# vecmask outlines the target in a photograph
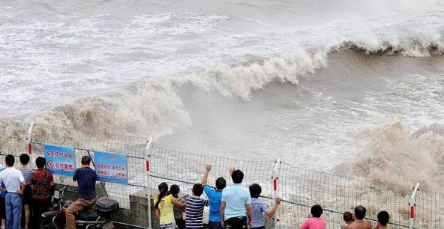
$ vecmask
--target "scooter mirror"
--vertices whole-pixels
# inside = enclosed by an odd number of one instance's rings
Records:
[[[65,179],[66,181],[67,176],[63,175],[61,177],[60,175],[60,179],[59,177],[61,183],[64,183]]]

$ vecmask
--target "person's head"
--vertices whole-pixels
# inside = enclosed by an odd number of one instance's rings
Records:
[[[29,163],[30,159],[29,155],[27,154],[21,154],[19,158],[22,165],[27,165]]]
[[[216,179],[216,189],[221,191],[222,190],[226,187],[226,180],[222,177],[220,177]]]
[[[311,207],[311,213],[313,217],[317,218],[321,217],[321,216],[323,213],[323,208],[319,205],[315,205]]]
[[[260,185],[258,184],[252,184],[249,188],[250,194],[252,198],[258,198],[260,195],[262,190]]]
[[[383,226],[387,226],[388,222],[389,222],[390,216],[388,212],[386,211],[382,211],[378,213],[377,218],[378,222]]]
[[[201,196],[203,192],[203,188],[201,184],[194,184],[193,188],[192,189],[193,194],[196,196]]]
[[[82,165],[90,165],[91,159],[89,156],[83,156],[81,162]]]
[[[343,220],[346,222],[352,222],[353,220],[353,216],[351,212],[347,211],[343,213]]]
[[[168,191],[168,184],[164,182],[163,182],[158,185],[158,187],[159,193],[156,204],[155,205],[155,209],[158,209],[160,203],[164,196],[165,197],[167,195]]]
[[[180,189],[178,185],[172,185],[170,188],[170,192],[173,196],[177,197],[180,192]]]
[[[242,183],[244,177],[244,173],[243,172],[239,170],[235,170],[235,172],[234,170],[231,176],[232,176],[233,183],[238,184]]]
[[[359,206],[357,206],[354,210],[356,219],[361,220],[363,220],[365,218],[366,212],[367,211],[365,207],[361,205]]]
[[[158,187],[159,192],[165,192],[165,194],[168,190],[168,184],[164,182],[163,182],[159,184]]]
[[[37,168],[44,168],[46,164],[46,159],[43,157],[38,157],[36,160],[36,164]]]
[[[14,156],[12,155],[7,155],[5,158],[5,162],[8,167],[10,167],[14,166],[15,160]]]

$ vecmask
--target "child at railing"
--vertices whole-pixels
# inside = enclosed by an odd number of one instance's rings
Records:
[[[201,183],[204,191],[208,197],[210,207],[209,224],[209,229],[223,229],[221,222],[222,221],[220,211],[222,195],[223,188],[224,190],[226,186],[226,180],[222,177],[220,177],[216,179],[216,188],[214,189],[210,187],[207,183],[208,183],[208,177],[211,170],[211,165],[207,164],[209,165],[206,165],[205,172]]]
[[[164,182],[158,186],[159,192],[160,192],[158,197],[154,200],[155,208],[155,214],[158,219],[159,217],[160,223],[160,229],[176,229],[176,225],[174,215],[174,206],[178,206],[184,209],[185,205],[185,204],[179,201],[175,198],[172,195],[168,194],[168,185]]]
[[[193,195],[187,197],[186,202],[186,228],[189,229],[202,229],[203,227],[203,214],[204,208],[208,203],[208,201],[203,199],[200,197],[203,193],[203,188],[201,184],[195,184],[192,189]]]
[[[326,224],[325,220],[322,219],[321,216],[323,213],[323,208],[319,205],[315,205],[311,207],[311,213],[313,217],[313,218],[307,220],[301,227],[301,229],[324,229],[326,228]]]
[[[176,224],[178,229],[184,229],[186,228],[185,221],[183,217],[183,212],[181,208],[177,206],[174,206],[174,216]],[[182,197],[179,197],[180,189],[178,185],[172,185],[170,188],[170,194],[179,201],[183,203],[185,203],[187,195]]]
[[[348,225],[351,225],[352,224],[354,220],[354,216],[351,212],[347,211],[343,213],[343,218],[344,222],[342,222],[340,226],[342,227],[340,228],[344,228]]]
[[[277,197],[275,201],[275,205],[270,211],[267,206],[263,201],[258,199],[260,195],[262,190],[260,185],[256,184],[252,184],[249,188],[250,194],[252,199],[251,202],[253,214],[252,223],[251,221],[252,229],[265,229],[265,225],[264,214],[271,218],[275,213],[276,212],[278,207],[282,201],[282,199],[278,198]]]
[[[378,213],[377,218],[378,220],[375,229],[391,229],[388,226],[389,221],[390,217],[389,213],[386,211],[382,211]]]

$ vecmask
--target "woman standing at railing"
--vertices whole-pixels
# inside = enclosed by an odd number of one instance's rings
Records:
[[[184,208],[186,204],[179,201],[170,194],[168,192],[168,185],[164,182],[163,182],[158,186],[159,192],[160,192],[158,197],[154,200],[155,208],[155,213],[156,217],[160,220],[160,229],[175,229],[176,225],[174,215],[174,206],[179,206],[177,207]]]

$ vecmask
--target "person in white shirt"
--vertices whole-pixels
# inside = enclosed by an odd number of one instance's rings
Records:
[[[22,202],[21,195],[23,195],[25,184],[25,180],[22,173],[14,167],[15,159],[13,155],[7,155],[5,159],[6,169],[0,172],[0,183],[3,182],[7,188],[0,187],[0,190],[6,192],[5,203],[6,201],[6,229],[20,229],[20,223],[22,206]]]

